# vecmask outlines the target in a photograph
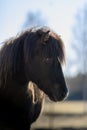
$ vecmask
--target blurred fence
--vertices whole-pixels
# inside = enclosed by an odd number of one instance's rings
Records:
[[[38,120],[32,125],[32,130],[78,130],[76,129],[81,130],[87,130],[87,116],[86,112],[84,115],[84,104],[87,102],[83,101],[67,101],[63,102],[57,103],[50,102],[46,102],[44,108],[44,110],[42,114]]]

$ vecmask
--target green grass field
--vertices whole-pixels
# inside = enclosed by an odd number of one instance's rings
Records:
[[[32,130],[36,130],[34,129],[41,130],[46,130],[44,129],[52,130],[50,129],[55,130],[78,130],[76,129],[81,130],[79,129],[83,130],[87,130],[87,103],[82,101],[66,101],[57,103],[49,102],[45,102],[44,105],[43,111],[41,115],[38,119],[32,126]]]

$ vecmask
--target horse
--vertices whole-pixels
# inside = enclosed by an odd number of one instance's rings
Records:
[[[31,125],[39,116],[43,106],[43,104],[45,93],[49,98],[49,99],[55,102],[60,101],[62,101],[67,95],[68,90],[63,73],[62,68],[62,66],[65,62],[65,51],[64,44],[60,36],[51,29],[47,27],[43,27],[37,28],[33,27],[28,29],[27,29],[19,34],[6,40],[0,50],[0,128],[4,130],[30,130]]]

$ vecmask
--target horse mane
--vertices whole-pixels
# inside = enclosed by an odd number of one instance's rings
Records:
[[[46,27],[41,27],[43,28],[34,28],[28,29],[21,33],[5,41],[3,46],[0,51],[0,83],[1,85],[1,79],[2,81],[2,82],[6,82],[7,78],[7,77],[15,75],[17,73],[21,72],[23,69],[24,71],[25,63],[28,64],[30,63],[29,59],[33,57],[31,56],[34,55],[34,50],[39,48],[37,47],[42,45],[40,44],[46,43],[47,46],[45,50],[46,53],[49,53],[49,55],[57,55],[60,62],[62,65],[65,61],[65,58],[64,45],[62,40],[59,35],[58,35],[50,29]],[[45,37],[43,34],[45,34],[47,31],[49,36],[47,41],[46,42]],[[35,46],[37,42],[39,43],[38,46]],[[53,44],[48,44],[51,43]],[[43,35],[44,37],[42,37]]]
[[[24,69],[24,49],[23,47],[25,42],[28,35],[31,31],[31,29],[30,29],[26,31],[16,35],[15,37],[12,37],[3,42],[3,45],[0,51],[0,68],[3,68],[1,69],[0,70],[0,85],[3,83],[1,82],[5,83],[8,77],[11,77],[16,74],[16,72],[22,71],[21,70],[21,68]]]

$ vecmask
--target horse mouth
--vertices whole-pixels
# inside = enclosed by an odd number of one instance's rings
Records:
[[[51,98],[49,99],[55,102],[61,101],[65,100],[68,94],[69,93],[63,92],[61,94],[55,95],[57,94],[51,95],[52,96],[48,98]]]

